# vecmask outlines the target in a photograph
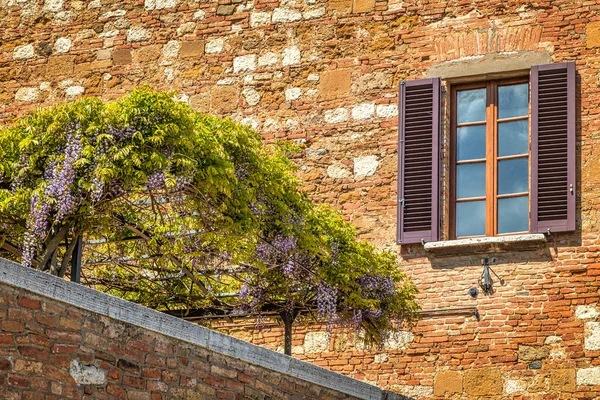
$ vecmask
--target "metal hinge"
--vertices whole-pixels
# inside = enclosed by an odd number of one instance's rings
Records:
[[[399,199],[398,202],[404,209],[405,205],[405,199],[403,198],[404,199]]]

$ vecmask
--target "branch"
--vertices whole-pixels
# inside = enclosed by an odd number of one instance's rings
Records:
[[[46,265],[52,256],[53,252],[59,247],[60,243],[65,237],[69,230],[69,226],[65,225],[61,227],[61,228],[55,236],[50,239],[42,256],[42,260],[39,265],[42,269],[47,270]]]
[[[64,277],[67,268],[70,261],[71,260],[73,251],[76,245],[79,234],[76,232],[73,236],[73,238],[71,242],[68,246],[64,255],[61,263],[61,267],[58,276],[60,277]]]

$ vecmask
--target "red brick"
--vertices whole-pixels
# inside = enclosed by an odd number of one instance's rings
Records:
[[[0,321],[0,329],[6,332],[11,332],[16,333],[23,332],[24,330],[24,326],[21,322],[10,320],[3,320],[5,321]]]
[[[9,386],[28,387],[30,386],[29,378],[27,376],[14,374],[12,373],[8,373],[7,376],[7,383]]]
[[[19,296],[17,303],[18,305],[26,308],[31,309],[37,310],[41,308],[41,302],[38,300],[23,296]]]

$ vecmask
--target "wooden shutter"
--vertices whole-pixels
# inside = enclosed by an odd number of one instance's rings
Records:
[[[438,240],[439,224],[439,151],[440,101],[440,78],[434,78],[402,82],[400,86],[399,103],[399,165],[397,229],[397,241],[404,244]]]
[[[575,105],[576,101],[575,90],[576,78],[575,63],[570,62],[535,66],[531,70],[531,164],[531,185],[530,226],[531,232],[538,233],[568,231],[575,230],[575,192],[576,188],[575,173]]]

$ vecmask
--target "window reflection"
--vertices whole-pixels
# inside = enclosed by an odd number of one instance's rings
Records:
[[[503,160],[498,162],[498,195],[524,192],[528,192],[528,158],[517,158],[519,159]]]
[[[457,122],[458,124],[470,122],[481,122],[486,120],[486,91],[485,87],[480,89],[462,90],[457,92]]]
[[[485,158],[486,146],[486,125],[476,125],[478,126],[457,127],[457,161],[480,159]]]
[[[501,234],[517,232],[524,232],[528,231],[528,196],[498,199],[498,233]]]
[[[472,201],[468,202],[462,202],[456,203],[456,237],[477,236],[485,235],[485,228],[486,224],[485,215],[485,201]]]
[[[457,182],[457,198],[459,199],[463,198],[480,197],[485,196],[485,185],[486,181],[485,166],[484,161],[479,163],[467,164],[458,165],[456,170]]]
[[[498,87],[498,117],[499,119],[516,117],[528,115],[528,101],[529,87],[528,83],[520,83],[522,84],[507,85]]]
[[[528,120],[520,120],[518,121],[498,123],[498,157],[522,154],[528,154]]]

